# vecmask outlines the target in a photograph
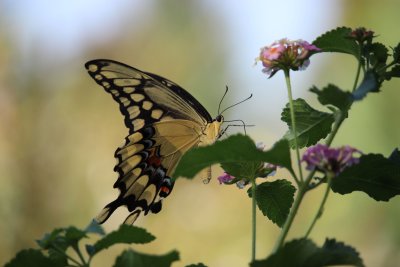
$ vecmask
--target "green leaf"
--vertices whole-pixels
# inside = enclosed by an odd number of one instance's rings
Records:
[[[61,236],[61,234],[64,234],[65,230],[62,228],[56,228],[50,233],[46,233],[43,237],[42,239],[36,241],[39,246],[43,249],[45,249],[45,250],[50,248],[52,244],[60,245],[66,249],[67,246],[66,241],[64,236]]]
[[[130,225],[122,224],[118,230],[112,232],[105,236],[94,244],[92,248],[86,251],[93,253],[89,255],[92,256],[100,251],[109,247],[115,244],[119,244],[123,243],[126,244],[130,244],[134,243],[137,244],[141,244],[148,243],[154,240],[156,238],[152,234],[148,233],[145,229]]]
[[[351,93],[343,91],[339,88],[333,84],[329,84],[329,85],[325,87],[321,90],[314,86],[309,90],[314,93],[318,96],[318,101],[323,105],[331,105],[339,109],[343,112],[347,112],[349,109],[353,101]]]
[[[176,178],[180,176],[192,178],[201,170],[207,167],[217,163],[225,164],[232,163],[266,162],[284,167],[288,169],[292,173],[290,153],[288,142],[285,140],[278,141],[269,151],[261,151],[257,149],[255,143],[247,136],[239,134],[229,137],[210,146],[193,148],[183,155],[173,175]]]
[[[345,169],[345,170],[332,180],[332,185],[331,187],[334,192],[342,194],[347,194],[356,191],[360,191],[364,192],[377,201],[386,201],[395,196],[400,194],[400,163],[394,159],[398,156],[391,156],[391,158],[386,158],[380,154],[368,154],[360,157],[360,161],[359,164],[353,165]]]
[[[400,43],[394,48],[393,49],[393,61],[396,63],[400,63]]]
[[[85,232],[73,226],[71,226],[65,229],[65,238],[68,244],[76,244],[83,238],[87,237]]]
[[[394,150],[389,157],[389,161],[390,160],[396,164],[400,165],[400,152],[398,148],[395,148]]]
[[[53,261],[44,255],[43,254],[40,250],[30,249],[19,251],[16,255],[11,261],[4,265],[4,267],[39,267],[37,266],[44,267],[58,267],[65,266]]]
[[[196,264],[191,264],[184,267],[208,267],[202,263],[198,263]]]
[[[338,242],[334,239],[326,239],[325,243],[321,249],[311,257],[307,261],[307,266],[331,266],[333,265],[338,266],[343,265],[360,266],[360,267],[364,266],[363,262],[358,253],[353,247],[346,245],[342,242]]]
[[[361,83],[358,87],[352,94],[355,101],[359,101],[363,99],[369,92],[378,92],[380,87],[380,83],[378,82],[376,73],[374,71],[370,70],[371,71],[367,71],[362,82]]]
[[[94,220],[92,220],[90,224],[85,228],[85,232],[88,233],[93,233],[101,235],[105,235],[105,231],[104,230],[99,223],[98,223]]]
[[[59,253],[61,252],[57,250],[52,248],[49,248],[47,252],[48,252],[48,258],[53,262],[55,266],[67,266],[68,264],[68,258],[66,254],[67,253]],[[63,247],[61,250],[65,251],[65,249]]]
[[[315,45],[319,48],[324,52],[336,52],[345,53],[353,55],[358,59],[360,54],[360,50],[358,45],[354,39],[348,38],[352,30],[351,28],[344,27],[340,27],[325,33],[316,39],[313,43]]]
[[[290,182],[286,180],[277,180],[272,182],[265,182],[256,186],[256,199],[257,205],[264,215],[268,217],[269,219],[280,227],[282,227],[288,215],[294,199],[294,194],[296,190],[294,186]]]
[[[400,65],[395,65],[397,66],[392,67],[390,70],[383,74],[384,78],[384,79],[389,80],[394,77],[399,78],[400,76]]]
[[[262,162],[258,161],[255,161],[251,162],[233,162],[221,163],[221,167],[228,173],[232,176],[233,176],[239,179],[240,180],[242,179],[251,180],[257,177],[257,170],[259,170],[262,163]]]
[[[385,45],[384,45],[380,43],[373,43],[372,45],[368,47],[370,53],[372,54],[370,60],[371,60],[371,64],[376,68],[384,66],[387,60],[388,56],[388,50]]]
[[[172,251],[164,255],[150,255],[137,252],[130,249],[124,251],[121,255],[117,257],[114,267],[152,267],[150,266],[159,267],[170,267],[174,261],[179,261],[179,253],[176,251]]]
[[[287,243],[274,254],[263,260],[259,260],[255,261],[250,264],[251,267],[281,267],[285,266],[302,267],[317,267],[331,266],[333,265],[338,266],[345,265],[350,266],[365,267],[359,255],[355,249],[340,242],[336,242],[334,239],[329,240],[328,238],[322,248],[317,247],[311,240],[305,239],[297,239]]]
[[[330,113],[321,112],[314,109],[307,104],[305,100],[300,98],[293,101],[294,110],[296,122],[297,142],[299,148],[307,147],[316,144],[320,140],[326,137],[330,133],[332,124],[334,121],[334,115]],[[284,109],[281,115],[281,120],[287,123],[290,130],[285,134],[284,138],[289,140],[292,148],[295,148],[294,141],[294,135],[291,124],[291,117],[290,113],[289,102]]]
[[[312,267],[310,266],[306,266],[305,263],[312,255],[318,251],[318,247],[310,240],[306,239],[297,239],[287,243],[280,249],[276,253],[271,255],[267,258],[263,260],[256,260],[249,265],[252,267],[283,267],[281,266]]]

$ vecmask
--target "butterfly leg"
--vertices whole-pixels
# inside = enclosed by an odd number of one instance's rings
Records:
[[[207,177],[203,179],[203,183],[205,184],[208,184],[212,178],[212,170],[210,165],[207,169]]]

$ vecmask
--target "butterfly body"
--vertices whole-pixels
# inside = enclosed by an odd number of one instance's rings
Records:
[[[193,147],[213,144],[220,135],[223,118],[220,114],[213,120],[205,108],[191,95],[173,82],[154,74],[144,72],[119,62],[108,60],[92,60],[85,64],[90,75],[100,85],[119,103],[120,109],[125,118],[125,124],[129,130],[129,134],[125,139],[125,143],[114,152],[117,163],[114,169],[118,174],[118,178],[113,187],[121,190],[118,198],[107,205],[95,219],[100,223],[105,222],[116,208],[126,206],[131,213],[126,219],[124,223],[132,224],[143,211],[145,215],[150,211],[157,214],[161,209],[161,201],[170,194],[174,185],[171,176],[182,155]]]

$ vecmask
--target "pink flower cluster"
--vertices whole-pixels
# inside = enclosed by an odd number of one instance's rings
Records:
[[[361,27],[353,30],[350,34],[350,38],[352,38],[354,39],[361,44],[365,41],[370,42],[372,42],[372,40],[374,36],[374,32],[363,27]]]
[[[354,156],[354,154],[361,155],[362,153],[358,150],[349,146],[345,146],[336,149],[320,144],[315,145],[315,146],[308,148],[304,154],[303,153],[302,161],[306,162],[308,170],[312,170],[316,169],[323,172],[331,172],[336,175],[343,171],[347,167],[359,163],[359,158]]]
[[[228,183],[236,177],[232,176],[226,172],[225,172],[217,178],[220,184],[224,184]]]
[[[281,70],[303,70],[307,68],[310,62],[309,59],[311,55],[315,52],[322,51],[319,48],[303,40],[298,40],[292,41],[285,38],[275,42],[269,46],[262,47],[259,57],[255,61],[261,61],[264,67],[263,72],[271,76],[273,76],[277,71]]]

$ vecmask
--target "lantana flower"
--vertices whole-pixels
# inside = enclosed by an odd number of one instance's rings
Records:
[[[228,183],[234,179],[236,178],[233,176],[232,176],[226,172],[225,172],[216,179],[218,180],[220,184],[224,184]]]
[[[314,146],[309,148],[308,148],[304,154],[303,153],[302,161],[306,162],[308,170],[315,170],[321,171],[326,173],[329,172],[337,175],[341,172],[347,167],[359,163],[359,157],[362,153],[358,150],[354,148],[349,146],[345,146],[338,148],[331,148],[322,144],[318,144]]]
[[[226,172],[225,172],[217,178],[220,184],[231,184],[235,177]],[[238,181],[237,180],[236,184],[239,189],[243,189],[248,183],[249,182],[244,179],[242,179]]]
[[[259,57],[256,58],[256,62],[261,61],[264,67],[263,72],[267,74],[271,77],[279,70],[303,70],[307,68],[310,62],[309,59],[311,55],[315,52],[322,51],[319,48],[301,39],[292,41],[285,38],[275,42],[269,46],[266,46],[261,49]]]
[[[374,32],[363,27],[361,27],[353,30],[350,34],[350,38],[354,39],[361,44],[365,41],[371,43],[374,36]]]

